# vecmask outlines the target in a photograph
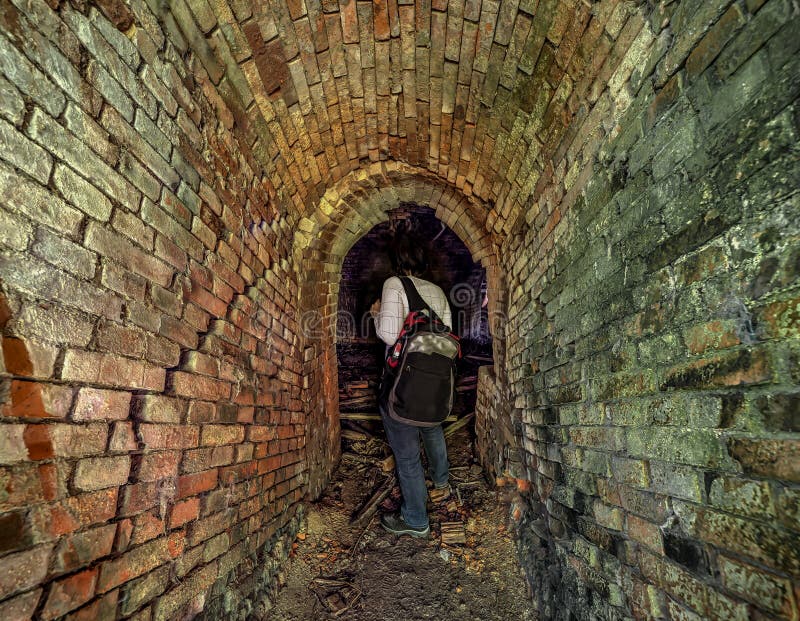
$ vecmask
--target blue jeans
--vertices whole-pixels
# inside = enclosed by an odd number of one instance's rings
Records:
[[[419,441],[421,436],[429,466],[429,473],[435,486],[441,488],[448,485],[449,469],[446,445],[441,424],[434,427],[415,427],[392,419],[381,404],[380,409],[389,444],[394,454],[398,478],[403,498],[401,514],[406,524],[414,528],[426,528],[429,524],[426,505],[428,495],[422,466]]]

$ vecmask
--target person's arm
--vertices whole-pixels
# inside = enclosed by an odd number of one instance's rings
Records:
[[[405,316],[402,284],[398,278],[392,277],[385,281],[382,292],[380,311],[374,315],[377,336],[388,345],[394,344],[401,330]]]
[[[440,318],[446,325],[452,329],[454,329],[452,322],[452,316],[450,306],[447,299],[446,294],[444,297],[444,310],[443,314]]]

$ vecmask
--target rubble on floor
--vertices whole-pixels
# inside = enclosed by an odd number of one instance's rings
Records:
[[[448,451],[451,465],[450,490],[430,490],[429,512],[432,531],[428,539],[398,537],[382,530],[378,518],[381,512],[398,510],[401,500],[393,469],[386,471],[390,450],[382,438],[380,424],[344,422],[342,461],[322,499],[308,507],[307,521],[292,548],[291,560],[285,571],[286,585],[263,618],[291,621],[337,619],[356,621],[406,621],[418,619],[504,621],[535,620],[525,582],[517,561],[510,532],[511,496],[506,488],[490,489],[471,452],[471,426],[463,422],[448,436]]]

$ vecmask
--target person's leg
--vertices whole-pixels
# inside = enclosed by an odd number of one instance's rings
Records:
[[[401,509],[401,514],[407,525],[416,528],[426,528],[428,524],[428,518],[426,509],[427,493],[421,459],[419,441],[419,428],[401,423],[393,419],[381,409],[383,422],[389,444],[394,454],[398,478],[403,498]]]
[[[442,488],[447,487],[449,476],[449,465],[445,438],[443,432],[442,426],[438,425],[434,427],[420,427],[423,443],[429,466],[429,472],[432,480],[436,488]]]

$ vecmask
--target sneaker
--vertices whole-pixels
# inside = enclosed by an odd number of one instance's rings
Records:
[[[415,528],[407,525],[399,513],[382,514],[380,521],[383,528],[389,532],[398,535],[409,535],[420,538],[425,538],[429,535],[430,529],[429,525],[423,528]]]
[[[445,501],[449,499],[451,495],[451,489],[448,483],[441,487],[435,487],[429,491],[429,495],[431,502],[436,503],[440,503]]]

